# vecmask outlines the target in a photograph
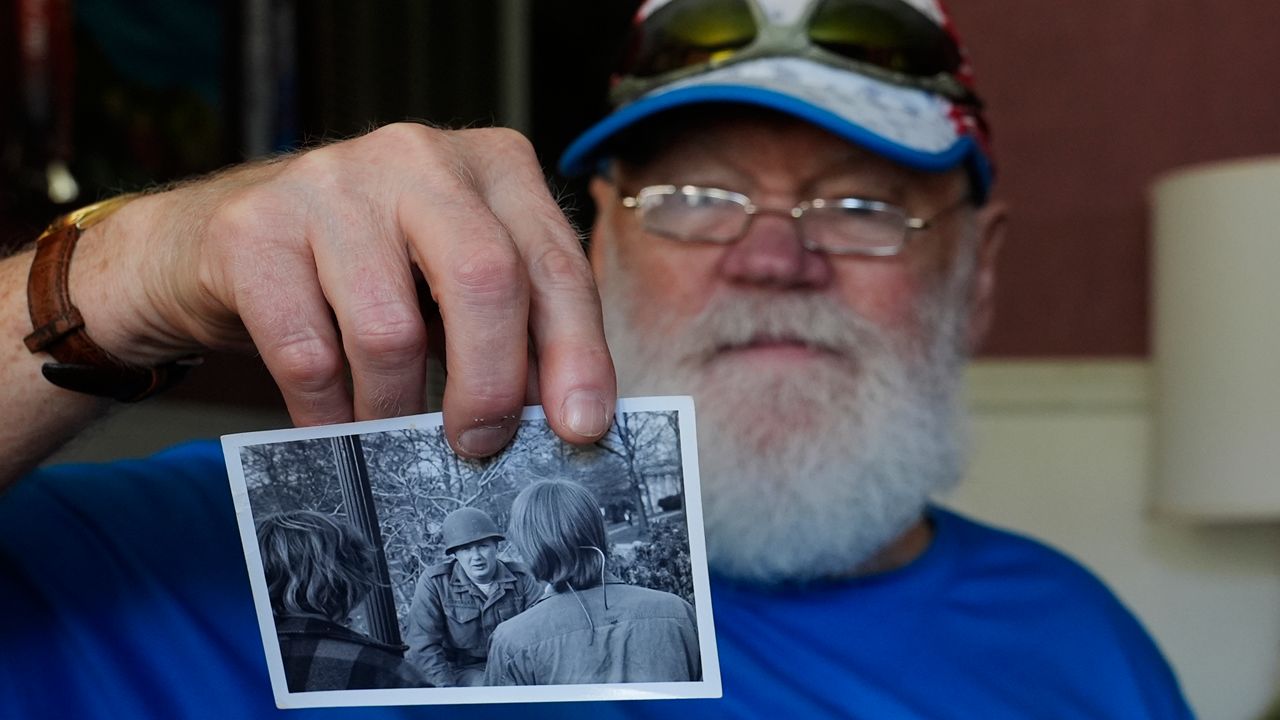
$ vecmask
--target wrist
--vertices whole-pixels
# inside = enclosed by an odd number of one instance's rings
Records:
[[[136,198],[84,232],[79,241],[70,267],[68,284],[71,300],[80,308],[88,335],[105,350],[130,365],[149,367],[166,363],[202,350],[190,339],[183,339],[166,318],[160,307],[168,293],[154,254],[166,252],[157,221],[163,216],[164,198],[158,194]]]
[[[31,352],[49,354],[54,361],[42,364],[42,375],[53,384],[74,391],[129,401],[143,399],[175,383],[192,363],[164,363],[147,356],[145,344],[131,339],[128,319],[140,317],[133,288],[144,285],[141,277],[129,272],[128,261],[139,257],[127,247],[112,247],[109,219],[128,208],[135,198],[124,196],[88,206],[55,220],[38,241],[27,284],[28,309],[33,330],[23,341]]]

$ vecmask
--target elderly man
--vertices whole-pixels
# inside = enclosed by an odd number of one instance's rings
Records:
[[[478,508],[465,507],[452,511],[442,523],[441,532],[448,560],[425,568],[419,577],[406,622],[406,637],[409,647],[408,657],[438,687],[480,685],[484,679],[490,637],[499,624],[525,611],[542,596],[544,587],[523,564],[498,559],[498,542],[506,539],[491,517]]]
[[[608,427],[616,393],[690,392],[699,410],[707,533],[724,692],[722,700],[535,708],[549,716],[730,717],[1019,717],[1164,718],[1190,715],[1172,672],[1139,624],[1088,571],[1037,543],[973,523],[927,503],[963,474],[960,371],[990,319],[995,256],[1006,223],[1002,205],[989,199],[991,172],[984,125],[963,53],[938,0],[653,0],[640,9],[631,51],[614,90],[618,108],[571,147],[563,162],[569,172],[590,172],[598,214],[587,258],[551,197],[525,140],[501,129],[452,132],[403,125],[91,213],[67,273],[68,245],[81,232],[63,222],[36,260],[29,323],[23,294],[30,253],[2,265],[6,406],[2,476],[14,480],[106,408],[106,401],[52,385],[133,398],[175,377],[180,359],[210,348],[255,348],[273,375],[297,424],[317,424],[419,411],[429,340],[446,347],[445,432],[463,456],[485,456],[510,440],[521,403],[541,402],[553,429],[570,443],[595,441]],[[137,464],[44,470],[14,486],[1,509],[5,618],[24,618],[0,677],[5,707],[64,716],[266,716],[271,703],[217,448],[196,444]],[[62,362],[40,377],[41,352]],[[436,301],[423,318],[421,290]],[[113,370],[92,348],[119,358]]]

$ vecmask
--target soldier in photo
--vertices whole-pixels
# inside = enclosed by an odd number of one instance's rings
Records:
[[[407,619],[408,658],[438,687],[480,685],[484,677],[490,637],[498,624],[523,612],[541,597],[544,587],[522,563],[498,559],[498,543],[506,538],[490,516],[477,508],[465,507],[454,511],[445,518],[441,529],[447,560],[425,569],[419,578]]]

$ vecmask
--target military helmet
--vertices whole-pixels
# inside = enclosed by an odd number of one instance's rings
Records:
[[[464,507],[450,513],[443,522],[441,530],[446,554],[450,554],[458,547],[487,538],[506,539],[492,518],[485,512],[476,508]]]

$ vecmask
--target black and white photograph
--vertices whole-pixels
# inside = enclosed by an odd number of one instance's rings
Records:
[[[539,407],[526,407],[511,445],[497,456],[475,461],[455,455],[443,435],[441,414],[225,436],[222,441],[272,685],[279,707],[718,697],[720,689],[702,525],[692,401],[686,397],[622,400],[612,430],[595,444],[573,445],[556,438]]]

